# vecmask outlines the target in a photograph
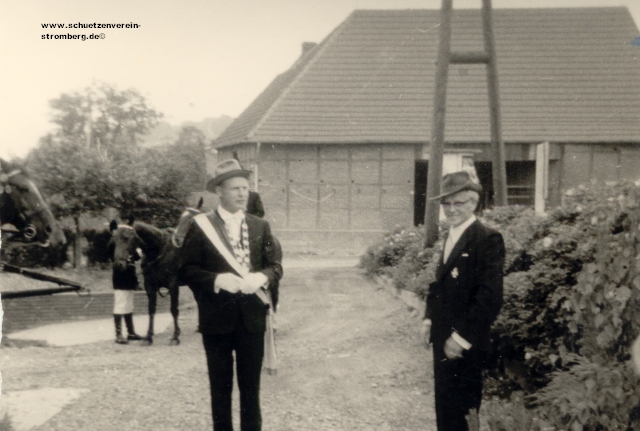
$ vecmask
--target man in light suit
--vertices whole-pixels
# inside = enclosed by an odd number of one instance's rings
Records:
[[[240,397],[240,419],[242,431],[260,431],[262,426],[259,398],[261,369],[265,347],[264,340],[266,325],[266,304],[254,293],[275,283],[282,277],[281,253],[277,250],[267,221],[245,213],[248,196],[250,171],[243,170],[236,160],[226,160],[216,166],[215,177],[208,182],[206,189],[220,196],[220,206],[206,217],[229,253],[224,252],[249,272],[243,278],[214,245],[197,220],[192,223],[185,237],[181,275],[193,292],[199,308],[199,326],[206,354],[210,381],[213,427],[215,431],[233,431],[231,408],[233,380],[234,351]]]
[[[482,396],[482,374],[490,344],[490,329],[500,310],[503,302],[503,270],[505,254],[504,241],[500,233],[483,225],[474,215],[482,189],[480,185],[473,181],[468,172],[463,171],[444,175],[440,195],[433,198],[439,200],[450,228],[436,275],[436,281],[429,286],[423,330],[425,342],[433,344],[436,413],[438,431],[467,431],[470,423],[476,423]]]

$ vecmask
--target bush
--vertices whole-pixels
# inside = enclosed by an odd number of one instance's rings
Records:
[[[526,408],[522,393],[514,393],[508,403],[498,400],[492,400],[483,403],[482,410],[482,415],[485,419],[490,430],[495,431],[550,431],[556,429],[550,426],[550,421],[538,417],[538,412],[534,409]]]
[[[68,259],[68,249],[72,247],[75,235],[72,229],[62,228],[64,234],[66,239],[66,244],[59,247],[41,247],[35,244],[9,243],[3,244],[3,257],[7,263],[18,266],[31,268],[38,267],[61,267]]]
[[[422,245],[423,241],[423,233],[421,228],[412,227],[410,228],[399,228],[385,235],[382,241],[368,248],[364,255],[361,257],[359,267],[364,268],[366,273],[370,276],[386,274],[388,269],[397,266],[402,258],[408,255],[410,251],[415,254]]]
[[[88,243],[86,251],[87,262],[92,265],[106,265],[110,263],[111,258],[108,245],[112,236],[110,231],[106,229],[87,229],[82,232]]]
[[[542,408],[537,409],[544,415],[546,420],[558,429],[626,431],[628,429],[639,429],[640,423],[634,416],[634,411],[640,400],[640,388],[637,384],[637,379],[628,363],[613,362],[609,363],[595,363],[582,356],[570,354],[567,359],[572,362],[566,370],[554,371],[551,375],[551,383],[530,397],[535,402]]]

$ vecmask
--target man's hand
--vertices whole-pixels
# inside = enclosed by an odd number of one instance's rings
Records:
[[[241,288],[244,284],[244,280],[232,273],[224,273],[218,275],[215,279],[215,283],[214,285],[216,292],[220,289],[226,290],[231,293],[237,293]]]
[[[429,319],[423,319],[421,330],[423,341],[425,348],[429,348],[431,331],[431,320]]]
[[[463,347],[450,336],[447,340],[444,347],[444,353],[448,359],[455,359],[462,358]]]
[[[265,274],[258,272],[254,273],[250,273],[244,278],[242,286],[240,288],[240,292],[247,294],[253,294],[259,289],[267,284],[268,280],[267,276]]]

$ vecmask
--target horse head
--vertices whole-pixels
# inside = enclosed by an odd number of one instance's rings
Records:
[[[37,241],[43,246],[59,246],[67,243],[64,234],[58,225],[54,217],[35,184],[19,166],[0,159],[0,221],[12,224],[19,230],[19,239],[26,241]]]
[[[199,200],[197,207],[186,207],[184,212],[181,215],[176,228],[172,235],[171,240],[173,246],[177,248],[181,248],[184,243],[184,240],[191,222],[194,217],[202,212],[203,199],[202,196]]]
[[[124,224],[119,224],[113,219],[110,224],[110,230],[112,234],[112,238],[110,246],[113,250],[113,254],[114,268],[120,270],[124,270],[129,266],[134,264],[134,262],[140,258],[138,251],[142,244],[142,241],[132,226]]]

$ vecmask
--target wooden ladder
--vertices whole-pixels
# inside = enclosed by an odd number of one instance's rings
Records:
[[[494,191],[494,205],[503,206],[507,204],[505,153],[501,132],[497,66],[492,18],[492,11],[491,0],[482,0],[481,14],[483,23],[484,51],[474,52],[451,52],[451,32],[452,0],[443,0],[440,15],[439,44],[436,68],[433,119],[429,152],[429,165],[427,183],[427,200],[425,214],[425,247],[432,247],[438,239],[439,204],[428,197],[439,195],[442,173],[445,121],[446,95],[448,78],[449,64],[486,64],[490,119],[493,185]]]

